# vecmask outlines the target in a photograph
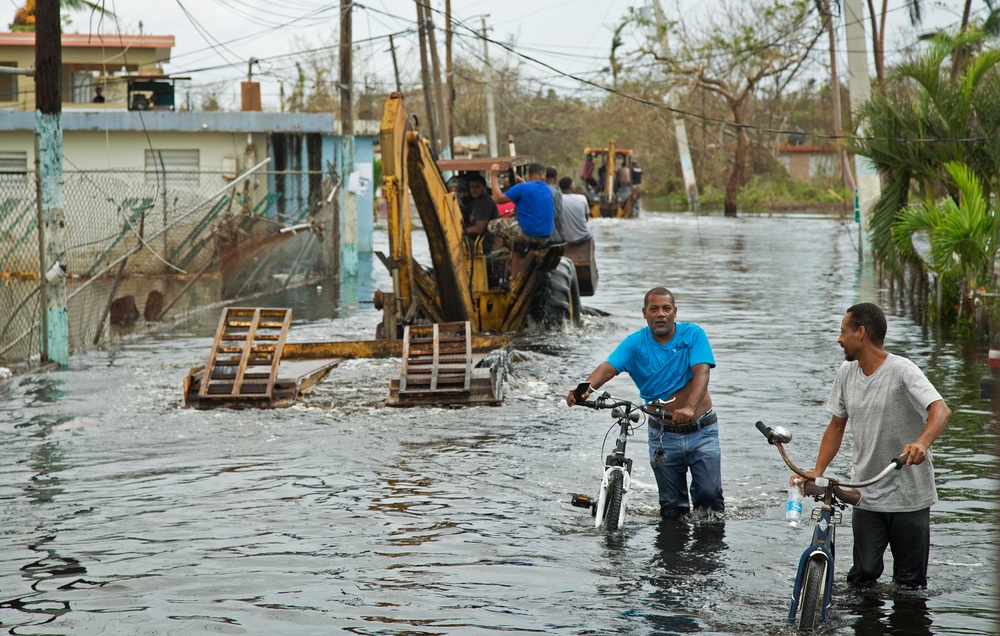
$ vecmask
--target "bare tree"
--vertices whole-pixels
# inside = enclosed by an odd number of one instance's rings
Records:
[[[675,23],[673,41],[678,43],[671,58],[656,57],[666,64],[675,82],[714,93],[725,101],[729,116],[729,125],[735,132],[736,142],[725,192],[724,207],[726,216],[736,216],[737,199],[749,153],[747,106],[762,88],[764,81],[780,90],[797,70],[823,31],[808,17],[813,4],[802,0],[751,0],[744,2],[723,2],[720,11],[713,12],[699,32],[689,31],[683,19]]]
[[[867,5],[869,10],[870,28],[876,73],[876,80],[879,85],[883,85],[885,78],[885,69],[884,50],[886,21],[888,13],[893,10],[889,6],[889,0],[882,0],[880,12],[876,12],[875,0],[867,0]],[[922,21],[922,13],[921,0],[905,0],[908,14],[911,25],[915,27],[920,25]]]

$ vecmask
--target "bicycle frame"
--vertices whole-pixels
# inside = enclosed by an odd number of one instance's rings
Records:
[[[611,493],[610,485],[616,472],[621,474],[623,495],[619,509],[619,518],[614,526],[619,528],[623,525],[631,481],[632,460],[625,456],[626,444],[629,428],[632,423],[625,412],[618,419],[620,430],[614,451],[605,458],[605,470],[602,480],[601,488],[596,506],[595,521],[595,527],[599,528],[606,522],[605,513]]]
[[[813,631],[816,607],[819,600],[820,622],[828,620],[832,597],[835,556],[835,526],[842,521],[842,510],[849,505],[857,505],[861,499],[861,493],[855,489],[877,483],[892,471],[900,469],[905,463],[905,456],[895,457],[877,476],[855,483],[848,483],[825,477],[815,477],[796,466],[789,458],[783,445],[791,441],[791,434],[781,427],[770,428],[758,421],[756,426],[772,445],[776,447],[785,463],[792,471],[804,479],[804,494],[811,496],[822,502],[822,507],[813,510],[811,517],[817,520],[809,547],[803,552],[798,565],[787,621],[794,624],[799,617],[801,631]],[[815,577],[810,566],[815,563],[824,569],[820,577]],[[822,597],[816,588],[821,583]]]
[[[628,497],[631,487],[631,473],[633,461],[625,456],[628,435],[633,433],[632,426],[643,420],[644,408],[625,400],[617,399],[604,392],[592,401],[579,401],[579,405],[597,409],[612,409],[612,417],[616,419],[618,430],[614,449],[605,458],[603,475],[596,503],[585,495],[575,495],[571,503],[575,506],[590,508],[595,516],[595,528],[604,528],[611,533],[620,529],[624,523]]]
[[[820,560],[825,568],[823,577],[824,583],[821,610],[821,621],[827,621],[832,598],[835,556],[835,527],[842,519],[840,511],[833,509],[837,502],[833,494],[833,484],[828,482],[823,499],[822,507],[814,510],[812,515],[817,521],[813,531],[811,544],[803,552],[798,565],[787,622],[795,624],[804,585],[807,566],[811,560]]]

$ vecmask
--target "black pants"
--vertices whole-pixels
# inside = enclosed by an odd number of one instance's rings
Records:
[[[847,576],[847,581],[851,583],[866,583],[876,581],[884,571],[883,555],[887,546],[891,549],[893,560],[893,582],[910,587],[925,587],[929,556],[930,536],[930,508],[904,513],[885,513],[856,509],[853,510],[854,563]]]

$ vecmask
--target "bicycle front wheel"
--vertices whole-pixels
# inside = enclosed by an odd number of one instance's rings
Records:
[[[801,615],[800,613],[799,632],[812,632],[820,620],[825,584],[827,563],[825,558],[814,556],[807,562],[800,602]]]
[[[624,490],[623,475],[620,470],[614,470],[611,474],[608,481],[608,490],[607,494],[608,500],[605,510],[605,527],[608,532],[619,530],[619,521],[624,500]]]

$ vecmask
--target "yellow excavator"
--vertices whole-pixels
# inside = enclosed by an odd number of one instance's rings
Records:
[[[206,365],[191,369],[183,385],[185,405],[197,408],[289,406],[315,385],[343,360],[355,358],[401,357],[400,375],[389,380],[388,406],[443,405],[493,405],[502,402],[511,335],[532,320],[547,325],[581,319],[580,288],[573,259],[565,257],[562,243],[528,251],[515,275],[507,275],[507,262],[502,253],[483,253],[481,241],[471,245],[464,238],[463,219],[454,193],[449,191],[425,139],[418,134],[416,117],[407,113],[401,93],[389,94],[381,126],[383,189],[387,204],[389,254],[376,253],[392,275],[392,292],[375,291],[373,305],[383,313],[373,341],[290,342],[291,309],[225,307]],[[411,198],[416,206],[430,251],[431,268],[418,263],[413,256]]]
[[[616,148],[616,139],[610,139],[607,148],[585,148],[581,176],[586,187],[586,194],[590,203],[591,217],[634,218],[639,216],[642,172],[638,166],[632,150]]]
[[[463,220],[455,193],[450,192],[429,147],[429,142],[420,135],[415,116],[407,113],[402,93],[395,92],[388,95],[381,124],[383,192],[386,199],[390,254],[377,254],[392,275],[392,292],[375,291],[374,303],[384,314],[376,338],[401,338],[405,326],[427,323],[450,323],[468,321],[473,334],[496,334],[516,332],[529,320],[545,323],[580,320],[580,287],[573,260],[564,256],[564,245],[558,244],[530,250],[515,275],[507,276],[508,262],[501,253],[484,254],[478,244],[471,245],[464,239]],[[410,195],[415,205],[430,249],[431,267],[426,267],[415,260],[412,252]]]

